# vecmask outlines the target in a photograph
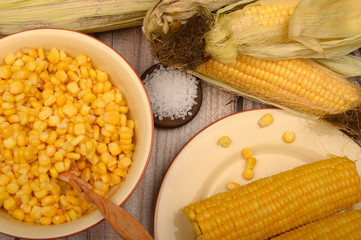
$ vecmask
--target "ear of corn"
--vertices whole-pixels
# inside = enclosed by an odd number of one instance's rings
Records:
[[[320,118],[340,114],[358,109],[361,102],[361,89],[347,80],[319,65],[309,61],[300,59],[280,60],[276,61],[259,59],[251,56],[243,55],[239,55],[237,59],[227,64],[222,63],[212,58],[203,64],[198,66],[196,75],[209,82],[217,84],[246,97],[287,109],[296,110],[301,113],[306,113],[310,116]],[[354,134],[361,134],[357,124],[349,123],[353,125],[347,126],[338,126],[344,129],[347,129]],[[344,123],[347,123],[350,119],[346,119]]]
[[[218,60],[224,62],[228,62],[234,60],[237,56],[238,52],[242,52],[243,46],[249,46],[262,48],[273,45],[285,43],[289,41],[288,36],[288,26],[289,20],[293,11],[300,0],[260,0],[246,6],[240,10],[234,11],[228,14],[220,14],[211,29],[206,35],[206,46],[205,51]]]
[[[92,0],[87,1],[81,0],[54,0],[48,1],[44,0],[38,1],[19,1],[6,0],[0,2],[0,35],[6,35],[23,30],[46,27],[55,28],[62,28],[85,32],[95,32],[111,30],[136,26],[140,26],[147,12],[157,0],[121,0],[123,1],[111,0],[104,1]]]
[[[149,10],[143,22],[144,32],[151,45],[154,56],[164,65],[193,69],[193,64],[187,64],[191,62],[198,63],[208,56],[214,57],[223,62],[229,62],[235,59],[238,53],[246,54],[265,59],[316,58],[336,58],[345,56],[361,47],[361,20],[359,0],[323,0],[319,1],[307,0],[233,0],[211,1],[199,0],[195,1],[181,0],[171,0],[169,1],[160,1]],[[202,22],[193,22],[189,20],[199,16],[207,18]],[[198,42],[197,49],[187,49]],[[187,51],[196,52],[188,55]]]
[[[291,240],[304,240],[302,239],[316,240],[320,239],[337,240],[341,239],[345,240],[350,239],[361,239],[361,210],[351,210],[322,219],[306,225],[291,231],[285,233],[271,239],[276,240],[280,240],[284,239]]]
[[[206,52],[210,54],[217,59],[224,62],[230,61],[236,58],[237,52],[262,58],[271,59],[298,58],[331,58],[343,56],[361,47],[361,14],[360,16],[361,6],[358,0],[338,0],[330,2],[329,0],[316,1],[308,0],[260,0],[247,5],[239,10],[235,7],[231,8],[229,12],[224,12],[224,9],[219,10],[219,15],[206,37]]]
[[[340,157],[335,157],[296,167],[291,170],[258,180],[226,192],[220,193],[189,205],[183,209],[184,214],[191,220],[198,238],[203,240],[210,239],[267,239],[302,225],[333,214],[350,207],[361,200],[361,193],[360,180],[353,161]]]

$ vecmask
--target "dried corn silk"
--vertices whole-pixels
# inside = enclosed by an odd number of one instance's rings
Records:
[[[151,101],[152,108],[154,116],[159,118],[160,121],[164,118],[169,118],[172,120],[181,118],[183,119],[188,115],[192,114],[190,111],[196,103],[195,99],[197,95],[198,80],[193,76],[183,71],[170,67],[165,67],[162,66],[158,69],[154,70],[152,74],[147,75],[143,81]]]

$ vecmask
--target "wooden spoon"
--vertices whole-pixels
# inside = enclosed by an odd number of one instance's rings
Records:
[[[74,164],[69,171],[60,174],[58,178],[70,184],[89,202],[95,204],[105,218],[112,227],[120,236],[126,240],[152,240],[153,238],[139,222],[123,209],[112,202],[96,193],[91,190],[91,185],[83,180],[77,176],[77,170]]]

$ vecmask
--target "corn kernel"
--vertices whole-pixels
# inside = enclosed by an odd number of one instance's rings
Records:
[[[60,55],[59,50],[55,48],[51,48],[51,49],[47,57],[47,58],[50,62],[51,63],[55,64],[59,62],[60,60]]]
[[[65,222],[66,221],[66,217],[63,215],[56,215],[58,216],[54,216],[52,222],[53,220],[53,224],[61,224]]]
[[[60,173],[66,171],[66,169],[64,163],[64,162],[59,161],[55,163],[54,166],[54,167],[58,173]]]
[[[227,183],[226,187],[228,190],[232,190],[241,186],[240,184],[234,182],[231,182]]]
[[[121,150],[118,143],[116,142],[112,142],[108,144],[108,146],[109,150],[112,155],[119,155],[121,152]]]
[[[105,93],[110,91],[112,87],[112,85],[110,81],[105,81],[104,84],[104,91]]]
[[[105,104],[107,104],[115,100],[115,96],[114,93],[110,92],[105,92],[102,96],[102,98]]]
[[[126,114],[129,110],[130,109],[126,106],[120,106],[120,112]]]
[[[40,120],[45,120],[49,118],[50,116],[51,114],[52,116],[53,112],[52,108],[47,107],[43,107],[38,116]]]
[[[218,144],[223,147],[229,147],[232,141],[231,140],[228,136],[224,136],[222,137],[218,140]]]
[[[44,216],[48,217],[52,217],[56,215],[57,209],[54,205],[46,205],[48,206],[43,206],[41,209],[41,214]]]
[[[253,169],[245,168],[244,173],[243,171],[243,176],[246,180],[250,180],[252,179],[254,175],[254,171]]]
[[[15,210],[17,207],[16,200],[11,196],[8,197],[8,198],[4,200],[3,205],[3,206],[6,210],[10,211],[10,212]]]
[[[285,131],[283,135],[283,138],[284,142],[288,143],[292,143],[295,139],[295,133],[290,131]]]
[[[71,160],[79,160],[81,156],[79,153],[70,152],[66,154],[66,157],[70,159]]]
[[[14,53],[10,53],[6,55],[4,60],[6,64],[10,65],[14,63],[16,59],[16,55]]]
[[[57,102],[57,98],[56,97],[52,95],[53,96],[50,96],[44,100],[44,104],[43,102],[44,106],[50,107],[48,106],[50,106]]]
[[[25,215],[24,211],[19,208],[16,209],[11,213],[13,217],[17,218],[16,219],[20,221],[24,220],[25,216]]]
[[[271,125],[273,122],[273,116],[269,113],[267,113],[263,116],[262,116],[258,122],[259,126],[263,128],[264,127]]]
[[[68,76],[70,80],[77,82],[79,81],[79,76],[73,71],[69,70],[67,73]],[[79,88],[78,90],[80,90]]]
[[[67,89],[68,91],[71,95],[76,96],[76,95],[80,90],[80,89],[77,83],[75,82],[71,82],[67,84]]]
[[[101,82],[107,81],[108,79],[108,74],[105,72],[101,71],[97,69],[96,71],[97,75],[97,80]]]
[[[10,85],[10,93],[13,94],[18,94],[23,92],[24,90],[24,86],[23,82],[19,80],[17,80],[13,81]]]
[[[247,158],[246,163],[246,168],[253,170],[257,162],[257,159],[253,157],[249,157],[251,158]]]
[[[7,79],[11,77],[12,73],[11,67],[8,65],[1,65],[0,68],[0,78]]]
[[[48,191],[44,189],[42,189],[38,191],[34,191],[33,193],[36,198],[40,200],[41,199],[45,197],[48,193]]]
[[[71,204],[75,205],[79,205],[81,204],[81,200],[78,198],[74,196],[70,195],[66,195],[66,200]]]
[[[83,123],[76,123],[74,126],[74,134],[78,136],[78,135],[82,135],[86,133],[85,126],[85,124]]]
[[[107,123],[111,124],[116,125],[120,123],[120,113],[118,112],[105,112],[104,115],[104,121]]]
[[[3,144],[5,148],[9,149],[13,149],[16,145],[16,140],[12,137],[10,137],[8,138],[4,140],[3,139]]]
[[[11,181],[6,187],[7,192],[11,194],[15,194],[19,189],[19,186],[17,182],[16,183],[16,179],[15,181]]]
[[[84,94],[82,98],[83,102],[87,104],[90,103],[92,103],[96,98],[96,97],[93,93],[89,92],[88,92]]]
[[[70,102],[66,103],[63,107],[63,111],[65,115],[66,114],[69,117],[71,117],[75,115],[78,111],[78,110],[74,104]]]
[[[50,225],[52,222],[53,221],[52,217],[42,217],[39,219],[39,223],[46,226],[46,225]]]
[[[119,165],[124,168],[126,168],[130,166],[132,162],[130,158],[128,157],[124,157],[120,159],[119,160]]]
[[[247,147],[247,148],[242,149],[242,156],[246,159],[247,159],[253,156],[253,152],[252,148]]]

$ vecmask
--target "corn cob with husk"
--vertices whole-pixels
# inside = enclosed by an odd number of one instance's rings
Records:
[[[24,30],[35,28],[64,28],[88,33],[112,30],[142,25],[142,23],[146,13],[157,0],[107,0],[103,1],[95,0],[90,0],[86,1],[82,0],[32,0],[28,1],[16,0],[2,0],[0,3],[0,36],[5,35]]]
[[[316,1],[308,0],[244,0],[232,1],[223,0],[219,5],[214,5],[212,1],[199,0],[194,2],[185,0],[159,1],[153,8],[148,11],[143,24],[146,36],[151,44],[154,54],[163,64],[191,68],[201,60],[210,55],[221,61],[227,62],[235,59],[238,53],[269,59],[310,58],[334,58],[343,57],[361,47],[361,5],[358,0],[337,0],[333,1],[325,0]],[[347,63],[360,64],[361,60],[352,58]],[[224,4],[228,4],[215,13],[211,12]],[[192,49],[186,53],[185,49]]]
[[[217,86],[257,101],[269,103],[282,108],[292,111],[297,111],[308,117],[314,117],[322,119],[332,123],[336,125],[340,128],[356,136],[361,134],[360,124],[361,112],[361,89],[357,86],[349,81],[329,70],[313,62],[303,59],[275,60],[264,60],[250,56],[239,54],[236,60],[226,64],[220,62],[212,58],[197,67],[195,75]]]
[[[306,225],[291,231],[285,233],[272,239],[273,240],[302,240],[306,239],[311,240],[325,239],[332,240],[348,240],[361,239],[361,210],[352,210],[344,212],[317,221]]]
[[[260,44],[268,44],[272,46],[288,42],[286,31],[289,22],[297,8],[304,0],[260,0],[250,4],[245,0],[227,6],[218,11],[214,21],[207,14],[211,15],[205,7],[195,13],[189,14],[183,20],[179,15],[183,12],[177,7],[177,16],[169,14],[162,23],[167,25],[166,31],[162,28],[157,28],[157,5],[147,13],[144,23],[144,30],[152,48],[155,57],[163,64],[187,69],[192,73],[207,82],[242,96],[301,114],[308,117],[325,120],[355,136],[361,136],[361,125],[359,120],[361,116],[361,89],[354,83],[322,66],[311,59],[293,59],[266,60],[241,54],[238,43],[229,48],[232,36],[228,32],[237,32],[244,27],[250,31],[243,36],[244,47]],[[347,61],[346,69],[344,62],[334,59],[320,59],[323,65],[331,65],[335,68],[343,70],[342,74],[349,76],[361,74],[361,62],[359,57],[343,55],[342,61]],[[211,45],[209,38],[217,40],[213,45],[221,49],[218,55]],[[258,52],[262,52],[269,49],[259,47]],[[241,10],[234,11],[237,7]],[[212,31],[216,28],[220,31]],[[168,3],[164,0],[163,5]],[[350,44],[350,48],[355,46]],[[316,51],[306,48],[310,51]]]
[[[354,162],[345,157],[332,157],[332,158],[306,164],[272,176],[257,180],[229,191],[217,194],[184,207],[183,212],[192,222],[195,232],[199,239],[205,240],[210,239],[267,239],[313,221],[320,219],[349,208],[361,200],[361,191],[360,180]]]
[[[322,0],[316,2],[307,0],[261,0],[248,5],[241,9],[226,14],[222,14],[224,10],[220,10],[216,19],[210,30],[206,35],[206,52],[221,61],[230,61],[236,58],[237,52],[262,58],[270,59],[291,58],[331,58],[343,56],[361,47],[361,5],[359,1],[355,0],[340,0],[336,1]],[[239,5],[238,3],[232,5],[232,9]]]

